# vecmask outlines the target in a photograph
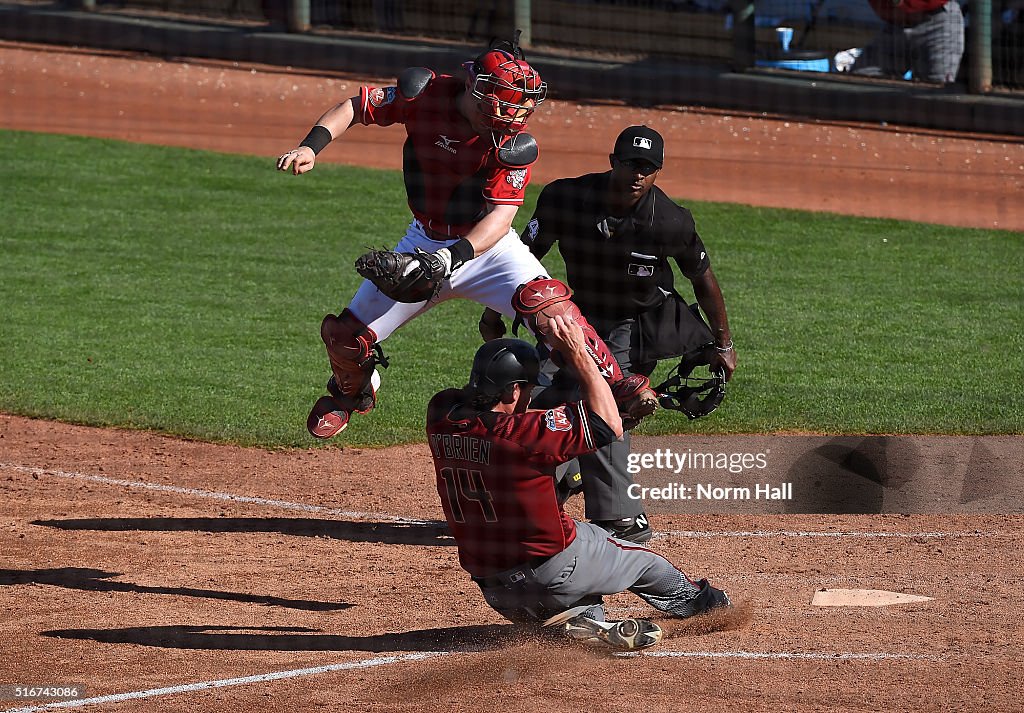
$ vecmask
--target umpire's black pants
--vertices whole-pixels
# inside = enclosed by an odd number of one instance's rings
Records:
[[[571,461],[556,472],[561,479],[570,479],[578,473],[582,476],[582,489],[585,500],[585,517],[592,521],[603,521],[634,517],[643,512],[643,501],[628,497],[628,488],[635,482],[627,470],[628,455],[631,449],[631,434],[627,431],[620,440]],[[632,373],[650,374],[657,363],[634,366],[629,360],[635,319],[611,320],[591,319],[587,319],[605,342],[626,376]],[[551,386],[535,389],[531,407],[545,408],[580,399],[579,385],[567,371],[559,369],[549,358],[542,363],[542,372],[552,380]]]

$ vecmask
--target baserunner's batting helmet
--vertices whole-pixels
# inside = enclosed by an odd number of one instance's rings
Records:
[[[538,384],[540,362],[536,349],[531,344],[519,339],[504,338],[490,341],[480,347],[475,356],[467,388],[490,397],[496,397],[513,384]]]

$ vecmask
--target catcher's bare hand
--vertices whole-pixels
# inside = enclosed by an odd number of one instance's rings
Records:
[[[293,175],[298,175],[309,171],[314,167],[316,156],[312,148],[305,146],[301,146],[280,156],[277,161],[277,169],[281,171],[286,171],[290,168]]]

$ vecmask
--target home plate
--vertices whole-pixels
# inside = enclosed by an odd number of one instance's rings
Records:
[[[876,607],[930,601],[934,598],[929,597],[882,590],[852,589],[820,589],[814,593],[811,604],[817,606],[847,606]]]

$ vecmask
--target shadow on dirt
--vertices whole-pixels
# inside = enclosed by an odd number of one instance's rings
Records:
[[[362,636],[346,636],[320,633],[317,629],[297,627],[169,626],[142,627],[115,629],[80,629],[45,631],[42,635],[55,638],[88,640],[113,644],[134,644],[164,648],[226,650],[307,651],[362,651],[373,652],[487,650],[512,642],[518,627],[511,624],[498,625],[479,625],[439,628]]]
[[[148,586],[109,580],[119,577],[119,573],[87,568],[61,568],[38,570],[0,570],[0,585],[42,584],[83,591],[114,592],[124,592],[192,597],[260,604],[309,611],[335,611],[349,608],[354,605],[342,602],[325,602],[192,588]]]
[[[884,436],[838,437],[811,451],[793,463],[785,479],[793,484],[794,498],[787,503],[786,512],[798,514],[878,514],[890,511],[886,506],[886,497],[903,487],[915,474],[898,466],[915,462],[914,453],[905,453],[913,447],[908,441]]]
[[[37,520],[31,524],[66,530],[239,533],[273,533],[309,537],[321,537],[359,542],[429,546],[454,546],[454,540],[449,536],[446,524],[441,522],[405,523],[348,521],[306,518],[93,518],[89,519]]]

